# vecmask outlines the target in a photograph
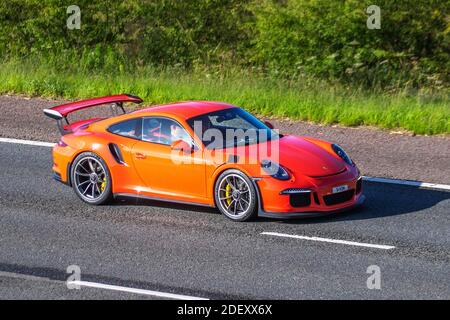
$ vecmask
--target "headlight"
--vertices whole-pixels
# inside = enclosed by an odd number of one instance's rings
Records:
[[[268,174],[274,178],[281,180],[286,180],[290,179],[290,175],[285,168],[284,168],[280,165],[272,161],[268,160],[262,160],[261,163],[261,168]]]
[[[344,160],[347,164],[352,165],[353,165],[353,162],[346,152],[338,145],[336,144],[332,144],[332,148],[337,155]]]

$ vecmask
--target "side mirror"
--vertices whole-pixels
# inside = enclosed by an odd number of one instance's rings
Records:
[[[274,128],[273,124],[268,121],[264,121],[264,124],[271,129],[275,129]]]
[[[186,154],[189,154],[193,152],[194,150],[194,149],[193,145],[188,143],[185,141],[180,139],[173,142],[172,141],[171,148],[171,149],[177,151],[181,151]]]

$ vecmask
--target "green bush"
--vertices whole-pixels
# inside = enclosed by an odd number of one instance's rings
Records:
[[[312,0],[280,1],[260,0],[254,6],[256,22],[253,27],[255,36],[252,40],[255,47],[254,62],[268,67],[271,71],[294,75],[305,73],[320,75],[327,78],[338,78],[346,82],[383,87],[400,83],[412,87],[422,85],[439,86],[450,81],[450,19],[449,15],[450,1],[432,1],[428,0],[404,1],[379,0],[375,3],[381,8],[381,29],[369,30],[366,26],[367,14],[364,9],[375,2],[358,0],[334,1]]]
[[[275,77],[303,81],[312,76],[357,87],[374,88],[393,90],[435,90],[448,89],[450,81],[450,0],[379,0],[375,3],[381,7],[381,30],[370,30],[366,27],[367,7],[373,4],[372,0],[135,0],[75,1],[81,9],[82,30],[70,30],[66,27],[67,7],[74,2],[70,0],[1,0],[0,5],[0,53],[2,61],[33,56],[43,58],[57,68],[75,71],[101,70],[108,73],[120,73],[150,66],[162,68],[211,69],[224,73],[233,65]]]

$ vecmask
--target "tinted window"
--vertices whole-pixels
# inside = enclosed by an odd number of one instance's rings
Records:
[[[158,143],[168,145],[177,140],[183,140],[190,144],[193,142],[190,136],[180,124],[170,119],[157,117],[143,118],[142,140],[150,142]]]
[[[197,135],[208,149],[238,146],[254,144],[276,139],[280,137],[277,133],[266,126],[265,124],[249,113],[239,108],[231,108],[201,115],[187,120],[188,123]]]
[[[234,108],[230,110],[226,110],[226,112],[222,112],[217,115],[212,114],[208,116],[211,123],[214,127],[218,128],[218,127],[238,129],[253,129],[257,128],[252,122],[247,119],[236,112]]]
[[[135,138],[140,139],[141,137],[141,118],[136,118],[138,119],[133,119],[124,121],[110,126],[108,129],[109,132],[119,135],[127,137]]]

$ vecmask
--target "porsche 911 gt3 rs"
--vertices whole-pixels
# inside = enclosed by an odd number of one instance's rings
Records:
[[[282,135],[276,131],[270,123],[261,121],[243,109],[230,104],[206,101],[189,101],[151,107],[128,113],[124,112],[126,103],[142,103],[139,97],[122,94],[68,103],[44,110],[44,114],[56,120],[62,137],[53,149],[53,164],[54,178],[72,187],[77,196],[87,203],[97,205],[103,204],[116,197],[135,197],[215,207],[227,217],[235,221],[245,221],[258,216],[282,218],[317,216],[349,209],[364,202],[360,172],[350,157],[339,145],[305,136]],[[110,107],[112,115],[70,122],[67,115],[93,106]]]

